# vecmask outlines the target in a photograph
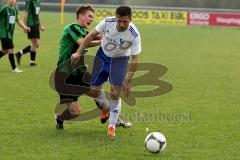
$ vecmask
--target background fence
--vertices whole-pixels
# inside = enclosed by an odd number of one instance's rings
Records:
[[[172,7],[181,7],[200,8],[212,8],[231,9],[240,9],[240,0],[66,0],[67,3],[88,3],[101,4],[120,5],[132,5],[145,6]],[[59,0],[40,0],[43,2],[51,2],[58,3],[61,1]],[[22,2],[25,0],[19,0],[18,1]]]
[[[203,26],[229,26],[240,27],[240,0],[148,0],[150,1],[144,0],[94,0],[96,1],[88,0],[66,0],[65,11],[68,12],[74,12],[79,5],[87,3],[92,3],[96,7],[95,20],[99,21],[108,16],[114,16],[115,12],[114,11],[117,5],[130,5],[133,9],[133,16],[134,22],[138,23],[171,24],[180,25]],[[42,4],[41,11],[49,11],[60,12],[60,0],[41,0]],[[24,9],[25,0],[18,0],[17,6],[20,11]],[[2,4],[3,0],[1,0]]]

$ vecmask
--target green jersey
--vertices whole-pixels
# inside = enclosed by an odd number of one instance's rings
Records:
[[[27,26],[30,26],[28,27],[33,26],[39,24],[39,20],[40,6],[40,0],[26,0],[25,6],[25,10],[28,14],[27,21]]]
[[[18,23],[19,17],[18,12],[16,8],[14,7],[10,7],[9,5],[5,5],[0,8],[0,36],[1,38],[5,38],[12,39],[13,37],[13,36],[15,25],[16,20]]]
[[[78,43],[77,42],[79,39],[85,37],[87,33],[87,31],[76,23],[74,23],[65,27],[64,32],[63,30],[62,36],[60,41],[59,50],[59,57],[58,66],[61,72],[69,72],[69,63],[68,65],[69,59],[70,59],[72,54],[76,52],[79,47]],[[85,67],[80,67],[79,69],[74,71],[73,74],[80,73],[78,72],[82,73],[85,72]],[[85,49],[83,54],[87,53],[87,49]],[[83,64],[84,66],[84,61],[83,59],[84,57],[81,58]]]

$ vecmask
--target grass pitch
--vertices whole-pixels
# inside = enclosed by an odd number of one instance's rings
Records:
[[[141,62],[149,62],[162,64],[168,68],[168,72],[160,78],[173,85],[173,90],[167,94],[159,97],[145,98],[138,98],[136,106],[130,107],[123,102],[122,116],[132,121],[134,125],[129,129],[118,129],[116,140],[110,141],[106,135],[106,126],[102,126],[97,118],[89,121],[77,122],[68,122],[64,131],[55,130],[54,119],[54,109],[58,101],[58,95],[49,87],[48,80],[49,76],[56,66],[58,55],[58,45],[64,26],[59,24],[59,15],[54,13],[42,13],[42,20],[47,29],[42,35],[40,46],[37,56],[37,61],[40,67],[34,68],[29,67],[29,55],[24,56],[20,68],[25,71],[21,74],[15,74],[11,72],[7,57],[0,60],[0,140],[0,156],[2,160],[17,159],[33,160],[48,159],[74,160],[79,159],[161,159],[167,160],[178,159],[188,159],[201,160],[206,159],[227,160],[240,159],[238,152],[240,150],[239,143],[240,138],[239,117],[240,105],[239,92],[240,88],[239,81],[240,56],[239,52],[240,36],[239,29],[156,25],[137,25],[141,33],[143,50],[141,54]],[[149,132],[159,130],[167,137],[167,149],[160,155],[151,154],[145,149],[143,143],[145,137]],[[15,46],[17,51],[30,43],[23,32],[17,27],[15,34]],[[96,107],[90,98],[81,96],[80,101],[84,112]],[[65,18],[67,24],[74,21],[74,14],[68,13]],[[151,119],[143,118],[152,115],[159,118]],[[93,56],[97,48],[89,50]],[[151,86],[145,86],[139,89],[147,89]]]

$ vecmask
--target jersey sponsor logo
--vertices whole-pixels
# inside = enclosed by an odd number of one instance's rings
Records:
[[[104,50],[108,51],[109,52],[110,52],[116,49],[117,48],[117,44],[116,44],[112,42],[108,42],[108,43],[104,45]]]
[[[131,47],[132,46],[132,42],[130,41],[125,41],[121,39],[120,38],[120,43],[119,48],[123,50],[125,50]]]
[[[132,46],[132,42],[130,41],[124,40],[120,38],[119,42],[118,42],[115,40],[111,39],[108,37],[106,37],[107,42],[108,41],[104,46],[104,50],[108,51],[109,52],[110,52],[118,48],[124,50],[128,49]]]

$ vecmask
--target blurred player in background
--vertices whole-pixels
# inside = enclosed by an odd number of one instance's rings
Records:
[[[30,52],[30,66],[37,66],[36,61],[36,52],[37,48],[39,48],[40,35],[40,31],[44,31],[45,29],[45,27],[41,25],[40,16],[40,0],[26,0],[24,16],[24,24],[31,28],[31,30],[28,34],[28,39],[30,39],[32,43],[32,44],[27,46],[23,49],[16,53],[16,56],[18,64],[20,65],[21,61],[21,56]]]
[[[141,40],[140,35],[137,29],[133,23],[131,23],[132,15],[131,8],[127,6],[121,6],[116,9],[116,17],[109,17],[105,19],[97,25],[95,29],[93,30],[85,37],[76,53],[72,54],[71,60],[73,64],[81,60],[83,51],[95,37],[102,33],[103,33],[103,37],[102,41],[101,46],[98,51],[95,59],[92,73],[91,88],[93,92],[95,100],[104,99],[105,95],[104,91],[102,89],[102,85],[109,79],[111,86],[111,100],[109,108],[110,112],[108,131],[107,133],[110,138],[115,138],[115,129],[119,116],[121,109],[121,101],[120,96],[122,89],[124,92],[124,96],[129,97],[133,76],[137,68],[139,59],[139,54],[141,51]],[[130,69],[126,77],[128,61],[130,56],[132,56]]]
[[[1,59],[4,55],[8,54],[10,65],[11,63],[12,70],[13,72],[18,73],[22,72],[22,70],[18,69],[16,66],[14,56],[14,48],[13,37],[15,26],[15,21],[24,31],[25,32],[29,32],[30,30],[30,28],[24,25],[24,24],[20,19],[18,13],[18,11],[15,6],[16,2],[16,0],[8,0],[7,3],[7,5],[1,7],[0,12],[0,35],[2,47],[2,49],[0,52],[0,57]]]

